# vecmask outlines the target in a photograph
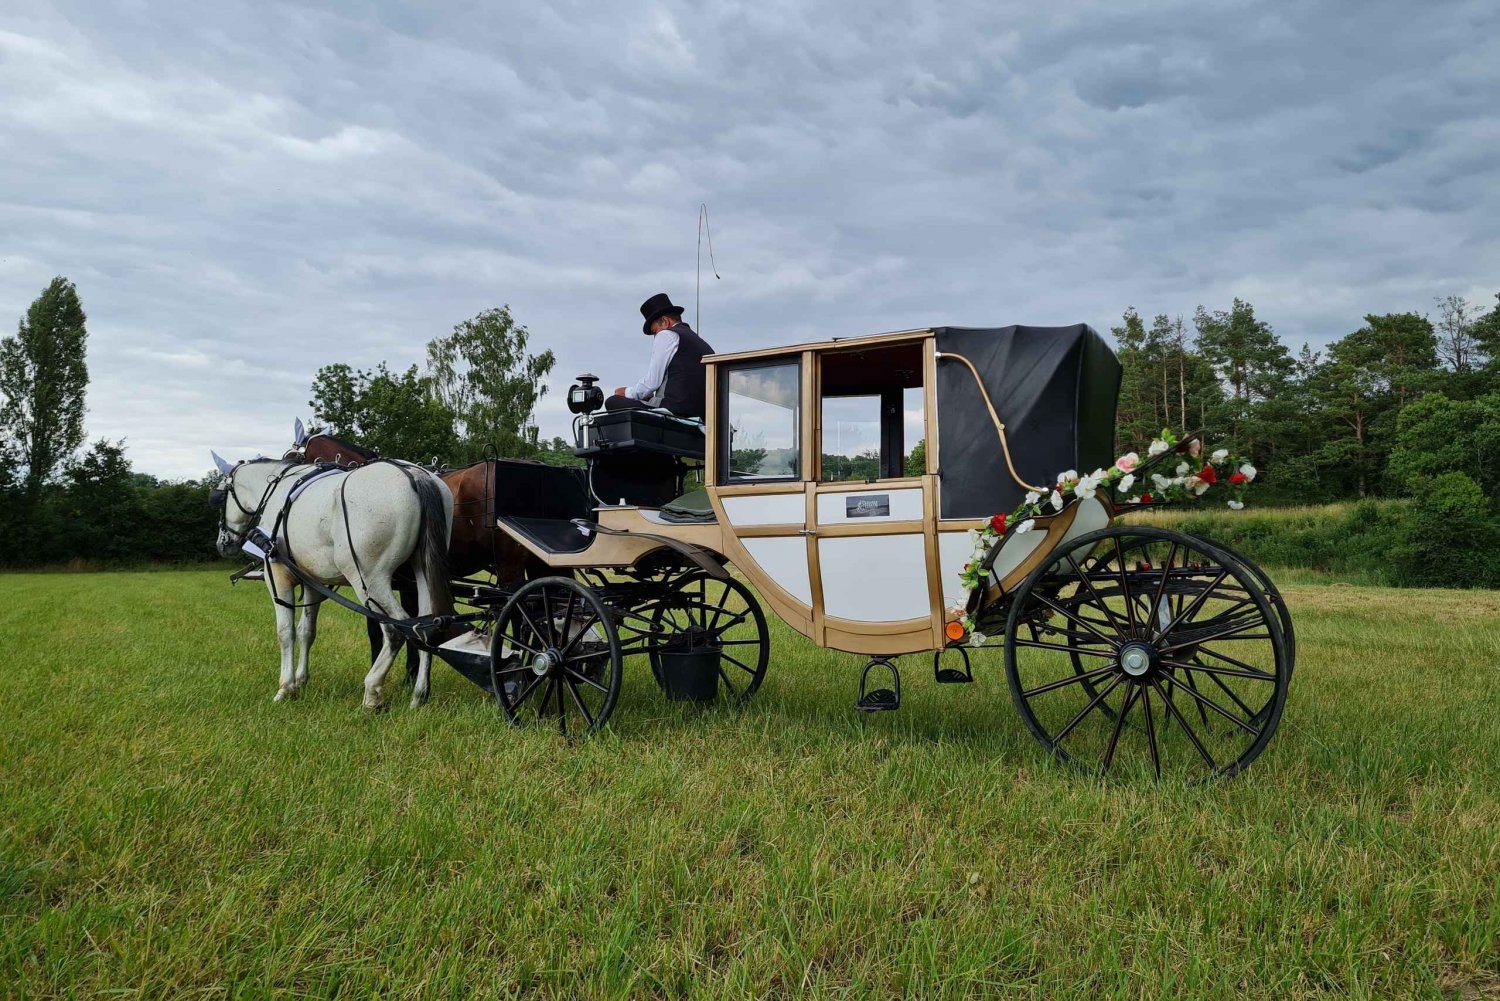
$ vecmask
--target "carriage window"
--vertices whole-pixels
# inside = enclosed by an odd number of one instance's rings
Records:
[[[723,385],[723,415],[720,436],[727,454],[727,475],[721,478],[728,482],[800,478],[800,362],[792,361],[732,368],[727,371]]]
[[[864,481],[922,475],[925,471],[925,398],[921,381],[922,347],[919,341],[862,350],[831,352],[822,357],[819,478],[823,482]]]

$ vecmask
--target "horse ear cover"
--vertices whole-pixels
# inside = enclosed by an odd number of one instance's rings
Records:
[[[211,450],[211,455],[218,470],[225,475],[229,475],[233,467],[215,452]]]

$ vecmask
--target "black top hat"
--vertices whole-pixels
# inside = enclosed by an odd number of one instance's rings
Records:
[[[650,325],[660,317],[667,314],[674,314],[680,319],[684,311],[682,307],[674,305],[666,293],[657,293],[649,298],[641,305],[640,310],[644,318],[643,333],[651,334]]]

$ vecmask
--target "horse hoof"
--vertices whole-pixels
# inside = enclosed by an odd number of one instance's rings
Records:
[[[279,689],[273,698],[274,702],[279,703],[288,700],[292,693],[287,689]]]
[[[428,699],[427,695],[418,696],[414,694],[410,702],[410,708],[415,709],[421,708],[423,706],[427,703]]]

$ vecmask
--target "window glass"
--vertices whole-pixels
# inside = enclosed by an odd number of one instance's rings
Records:
[[[823,446],[821,479],[825,482],[873,480],[881,477],[881,397],[866,395],[862,396],[824,397],[822,405],[822,436]]]
[[[903,453],[898,464],[889,462],[884,452],[889,440],[882,436],[882,397],[878,395],[825,396],[822,401],[822,437],[821,478],[822,482],[865,481],[899,475],[920,477],[925,471],[925,400],[922,387],[901,389],[901,412],[884,415],[887,421],[900,423]]]
[[[750,481],[768,479],[796,478],[800,476],[800,364],[792,362],[729,369],[725,382],[725,430],[727,453],[727,481]]]

